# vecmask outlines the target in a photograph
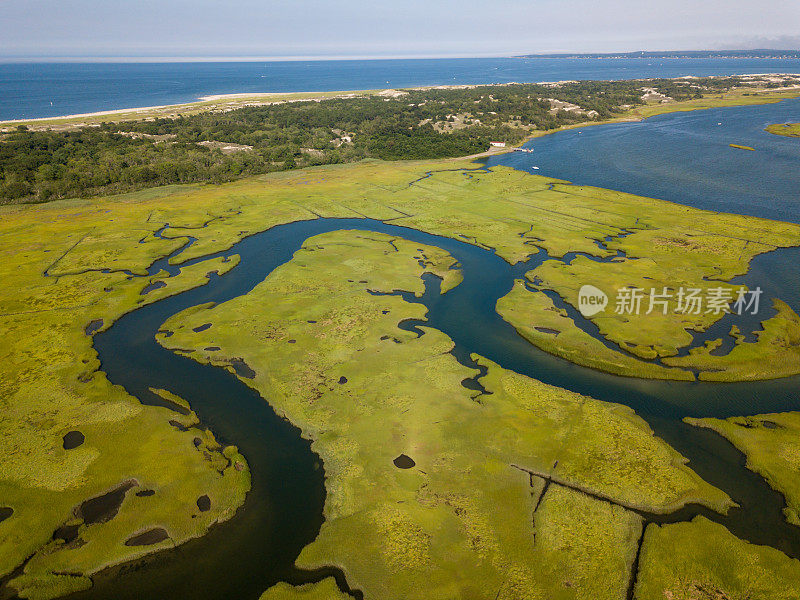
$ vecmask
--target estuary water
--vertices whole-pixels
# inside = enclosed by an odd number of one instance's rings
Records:
[[[576,184],[596,186],[670,201],[708,210],[735,213],[800,223],[800,139],[772,134],[765,131],[766,126],[773,123],[800,122],[800,99],[790,99],[773,104],[723,108],[666,114],[641,121],[570,129],[535,139],[524,145],[533,153],[516,152],[490,157],[486,162],[487,166],[502,165],[567,180]],[[731,143],[753,147],[755,151],[732,148]]]
[[[602,59],[522,58],[457,58],[437,59],[221,62],[135,63],[0,63],[0,120],[38,118],[128,108],[190,102],[207,95],[238,93],[359,90],[433,85],[478,84],[598,79],[614,80],[635,78],[722,75],[757,73],[800,73],[800,59]]]

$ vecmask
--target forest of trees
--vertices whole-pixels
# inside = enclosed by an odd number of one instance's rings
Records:
[[[172,118],[112,123],[66,131],[30,131],[23,126],[0,136],[0,203],[32,202],[115,193],[175,183],[204,182],[218,183],[250,175],[314,165],[350,162],[368,158],[391,160],[457,157],[485,151],[492,140],[518,143],[534,130],[547,130],[574,123],[608,118],[621,113],[624,107],[641,104],[643,81],[584,81],[554,87],[535,84],[416,90],[392,97],[378,95],[317,101],[291,102]],[[716,78],[691,81],[647,80],[646,86],[679,100],[702,96],[701,90],[714,91],[740,84],[736,78]],[[553,109],[549,98],[578,105],[582,110]],[[248,147],[225,153],[217,144],[198,144],[202,142],[220,142]],[[457,122],[457,127],[442,126]]]

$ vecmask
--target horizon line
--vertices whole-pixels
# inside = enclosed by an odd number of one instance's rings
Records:
[[[350,60],[397,60],[414,59],[427,60],[453,58],[512,58],[520,55],[509,53],[487,53],[483,54],[467,53],[455,53],[453,54],[427,54],[363,55],[353,54],[331,55],[241,55],[176,55],[152,56],[144,55],[110,56],[101,55],[69,56],[52,55],[42,56],[0,56],[0,63],[21,62],[141,62],[256,62],[263,61],[280,62],[325,61]]]
[[[596,56],[622,54],[670,52],[800,52],[800,49],[762,48],[747,49],[728,48],[724,49],[635,50],[627,50],[596,52],[578,51],[559,51],[518,53],[512,52],[494,53],[407,54],[385,55],[361,55],[353,54],[331,55],[195,55],[159,56],[137,55],[22,55],[0,56],[0,63],[60,63],[130,63],[201,62],[301,62],[363,60],[423,60],[469,58],[512,58],[547,57],[569,55],[591,55]]]

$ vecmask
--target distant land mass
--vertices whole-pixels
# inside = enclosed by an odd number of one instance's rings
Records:
[[[755,50],[706,50],[684,51],[647,51],[604,53],[565,53],[543,54],[532,54],[517,56],[521,58],[554,58],[587,59],[647,58],[664,59],[716,58],[748,58],[771,59],[800,59],[800,50],[753,49]]]

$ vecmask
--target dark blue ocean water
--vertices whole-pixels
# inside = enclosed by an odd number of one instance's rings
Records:
[[[0,63],[0,119],[33,118],[195,101],[199,96],[231,93],[353,90],[430,85],[552,81],[556,80],[623,79],[646,77],[675,77],[685,75],[718,75],[775,72],[800,72],[800,60],[742,59],[573,59],[474,58],[470,59],[436,59],[173,63]]]

